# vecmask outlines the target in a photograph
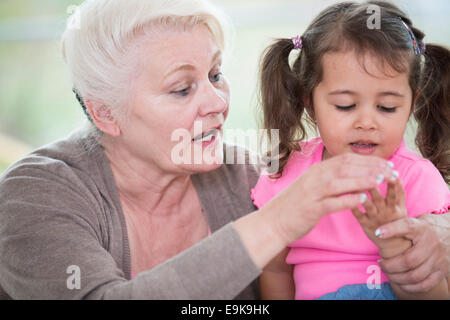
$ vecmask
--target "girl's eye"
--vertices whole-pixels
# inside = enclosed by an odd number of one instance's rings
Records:
[[[217,73],[209,77],[210,81],[213,82],[219,82],[222,78],[222,73],[220,72],[218,73]]]
[[[390,108],[382,106],[377,106],[381,111],[385,112],[392,113],[396,111],[396,107],[392,107]]]
[[[181,90],[173,91],[171,91],[171,94],[174,94],[179,96],[184,97],[188,95],[190,90],[190,87],[187,87]]]
[[[355,104],[347,106],[340,106],[336,105],[336,108],[339,110],[344,111],[348,111],[352,109],[357,105]]]

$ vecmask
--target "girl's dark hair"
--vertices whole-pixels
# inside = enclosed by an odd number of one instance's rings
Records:
[[[324,10],[315,18],[302,35],[303,48],[290,66],[289,57],[294,45],[291,39],[279,39],[266,49],[262,57],[260,69],[260,96],[263,112],[264,129],[279,129],[279,154],[276,159],[279,163],[276,176],[280,176],[291,154],[302,149],[299,142],[305,139],[306,132],[302,119],[314,125],[313,91],[322,79],[322,58],[325,53],[352,49],[362,60],[365,53],[370,52],[379,58],[382,65],[388,65],[398,72],[408,72],[414,100],[413,112],[418,124],[416,143],[423,156],[429,159],[436,166],[447,183],[450,179],[450,50],[434,44],[426,44],[425,55],[416,54],[415,49],[424,47],[424,33],[414,27],[404,12],[391,3],[383,1],[368,1],[364,3],[344,2],[333,5]],[[380,28],[369,28],[368,21],[374,6],[379,9]],[[404,23],[409,27],[418,42],[414,45],[410,33]]]

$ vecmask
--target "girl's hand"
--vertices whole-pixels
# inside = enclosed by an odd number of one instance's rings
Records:
[[[406,250],[411,246],[411,242],[405,238],[381,239],[378,228],[382,225],[402,218],[407,216],[405,201],[405,194],[400,178],[393,181],[388,181],[388,188],[385,200],[381,195],[377,187],[369,190],[372,199],[368,198],[363,204],[366,214],[357,208],[352,209],[353,214],[358,220],[369,239],[380,249],[380,255],[384,258],[392,257]]]

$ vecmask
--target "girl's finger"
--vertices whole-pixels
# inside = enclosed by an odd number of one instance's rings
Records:
[[[386,205],[385,202],[385,200],[380,193],[377,187],[376,188],[370,189],[369,192],[373,200],[374,205],[376,206],[379,211],[383,211]]]
[[[365,214],[358,208],[354,208],[351,210],[356,219],[361,223],[367,218]]]
[[[370,220],[370,218],[374,218],[376,217],[378,213],[378,209],[376,205],[374,205],[374,204],[370,198],[368,198],[363,204],[364,207],[366,211],[367,216]]]
[[[397,184],[397,180],[393,181],[388,181],[387,184],[386,202],[386,206],[392,209],[393,210],[397,204],[398,201],[397,196],[398,191]]]
[[[406,198],[405,192],[401,179],[397,179],[396,181],[397,199],[397,205],[400,206],[405,204]]]

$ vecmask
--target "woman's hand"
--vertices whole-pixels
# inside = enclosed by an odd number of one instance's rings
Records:
[[[450,212],[443,215],[432,215],[428,214],[420,216],[417,218],[403,218],[380,227],[381,232],[384,239],[403,236],[412,241],[413,246],[404,253],[398,256],[380,261],[380,265],[384,273],[389,277],[390,281],[399,285],[405,292],[414,293],[423,293],[428,291],[439,283],[445,276],[449,276],[450,266]]]
[[[355,208],[363,202],[367,196],[360,196],[364,191],[375,188],[378,184],[381,177],[391,177],[392,173],[388,161],[377,157],[359,155],[350,153],[336,156],[312,166],[287,188],[281,192],[259,210],[240,219],[233,224],[235,228],[256,265],[263,269],[278,253],[290,243],[304,236],[317,224],[321,217],[328,213]]]
[[[312,166],[291,185],[268,203],[263,209],[273,212],[272,221],[279,236],[284,238],[286,245],[306,235],[318,222],[323,215],[347,209],[357,208],[368,197],[362,192],[366,190],[376,188],[381,176],[386,177],[392,177],[392,172],[387,161],[376,157],[371,157],[348,153],[337,156]]]

